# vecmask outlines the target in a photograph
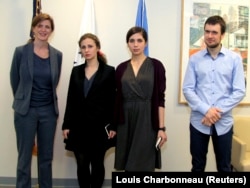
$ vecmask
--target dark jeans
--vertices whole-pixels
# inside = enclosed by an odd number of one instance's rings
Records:
[[[213,146],[214,150],[217,168],[218,172],[230,172],[231,170],[231,159],[232,137],[233,131],[231,127],[230,131],[223,135],[219,136],[218,137],[214,124],[211,128],[211,135],[204,134],[200,132],[196,129],[190,123],[190,150],[192,157],[192,167],[191,171],[194,172],[204,172],[205,170],[206,162],[207,160],[206,155],[207,157],[208,148],[210,137],[212,137]]]
[[[22,115],[15,113],[14,117],[15,125],[17,146],[18,154],[17,171],[17,175],[16,188],[31,188],[31,169],[32,151],[34,144],[36,134],[37,134],[38,160],[38,178],[39,188],[52,188],[52,164],[54,139],[57,122],[57,117],[58,117],[55,113],[53,105],[49,105],[44,107],[34,108],[30,108],[30,109],[27,115]]]

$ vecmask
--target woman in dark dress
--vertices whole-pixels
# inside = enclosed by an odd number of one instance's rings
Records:
[[[168,138],[165,132],[164,119],[165,113],[165,90],[166,86],[165,69],[163,65],[159,60],[149,57],[144,54],[144,49],[147,44],[147,33],[142,27],[133,27],[128,31],[126,40],[128,47],[132,54],[131,59],[121,63],[116,69],[116,81],[117,93],[116,97],[115,122],[117,133],[117,141],[115,155],[115,167],[117,170],[134,171],[154,171],[155,168],[161,168],[161,155],[160,150],[157,150],[155,146],[157,138],[161,137],[160,148]]]
[[[77,163],[77,175],[79,184],[81,188],[101,188],[104,180],[105,175],[104,160],[105,154],[109,140],[114,137],[115,133],[114,131],[106,132],[105,127],[106,125],[110,124],[113,119],[113,110],[115,98],[115,71],[114,67],[107,65],[105,56],[100,51],[101,48],[99,39],[95,35],[88,33],[82,36],[79,41],[79,45],[82,55],[85,59],[85,63],[81,65],[73,67],[70,79],[66,108],[63,125],[62,127],[66,145],[66,149],[74,152]]]

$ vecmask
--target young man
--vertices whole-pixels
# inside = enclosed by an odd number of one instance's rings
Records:
[[[206,157],[208,149],[209,140],[212,136],[212,140],[216,159],[217,169],[220,172],[226,172],[231,171],[231,154],[233,127],[232,109],[239,104],[239,102],[245,97],[245,81],[242,60],[240,55],[222,46],[221,42],[225,35],[226,28],[226,24],[222,17],[218,16],[211,16],[206,21],[204,25],[204,40],[206,48],[198,52],[190,57],[183,83],[183,93],[191,109],[190,126],[190,147],[192,158],[192,172],[202,172],[205,170],[206,162]]]

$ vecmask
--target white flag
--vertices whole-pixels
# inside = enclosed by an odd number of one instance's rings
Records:
[[[94,4],[93,0],[86,0],[85,3],[84,9],[83,11],[81,25],[78,40],[83,34],[87,33],[91,33],[95,34],[95,17]],[[77,43],[76,57],[75,55],[74,66],[76,66],[84,63],[84,60],[79,52],[80,52],[80,49],[78,44]]]

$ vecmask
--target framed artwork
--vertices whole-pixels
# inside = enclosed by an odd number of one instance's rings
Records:
[[[183,104],[187,104],[184,96],[182,92],[182,85],[186,69],[190,55],[206,47],[203,40],[204,28],[204,24],[206,20],[209,16],[215,15],[219,15],[224,18],[227,24],[227,30],[224,38],[222,41],[223,46],[238,53],[242,56],[242,62],[244,67],[244,71],[246,83],[246,97],[241,101],[240,105],[250,105],[250,87],[248,83],[250,83],[250,67],[248,67],[249,61],[248,63],[249,52],[248,48],[249,44],[250,27],[249,20],[249,16],[250,1],[248,0],[182,0],[182,23],[180,58],[181,56],[180,69],[179,98],[179,103]]]

